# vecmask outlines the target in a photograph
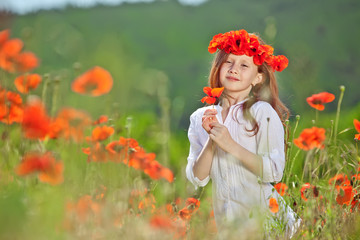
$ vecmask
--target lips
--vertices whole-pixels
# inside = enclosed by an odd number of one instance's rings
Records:
[[[231,81],[241,81],[237,78],[232,76],[228,76],[225,78]]]

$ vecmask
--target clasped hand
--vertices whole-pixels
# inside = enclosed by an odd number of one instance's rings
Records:
[[[229,152],[232,144],[234,141],[231,136],[226,126],[223,125],[219,123],[216,117],[217,112],[216,109],[209,109],[207,110],[206,110],[202,118],[202,125],[203,127],[207,132],[212,140],[222,149],[227,152]]]

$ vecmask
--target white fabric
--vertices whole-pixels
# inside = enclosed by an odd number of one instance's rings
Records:
[[[202,180],[194,176],[193,171],[193,167],[203,147],[208,140],[209,136],[202,126],[202,117],[206,109],[212,108],[212,106],[204,107],[197,110],[190,116],[190,126],[188,132],[188,136],[190,143],[190,149],[186,171],[187,178],[192,182],[195,188],[205,186],[212,178],[213,194],[213,204],[215,219],[219,230],[225,221],[243,219],[247,219],[254,209],[269,213],[269,211],[263,209],[269,209],[269,200],[272,196],[277,199],[281,209],[285,210],[285,216],[280,217],[287,222],[287,235],[290,236],[294,233],[296,227],[300,224],[300,220],[296,219],[295,213],[288,207],[280,205],[283,200],[270,183],[281,181],[285,165],[284,140],[284,131],[283,126],[275,110],[266,102],[261,101],[257,102],[251,107],[250,112],[259,125],[259,131],[254,137],[252,132],[245,131],[251,129],[251,124],[243,118],[243,114],[241,108],[242,101],[230,107],[229,114],[223,123],[221,114],[222,108],[219,104],[215,106],[219,123],[224,124],[227,128],[232,138],[239,144],[251,152],[262,156],[263,162],[263,175],[261,179],[244,167],[237,158],[217,147],[216,147],[211,168],[210,175]]]

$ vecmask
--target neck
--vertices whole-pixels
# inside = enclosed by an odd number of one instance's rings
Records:
[[[226,95],[227,95],[222,104],[224,108],[225,107],[230,107],[231,105],[235,105],[235,104],[244,100],[248,97],[250,91],[245,93],[244,92],[240,93],[226,93]]]

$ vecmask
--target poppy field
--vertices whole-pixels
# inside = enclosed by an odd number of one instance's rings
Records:
[[[25,50],[23,41],[12,34],[8,28],[0,31],[0,171],[0,239],[215,239],[217,232],[211,205],[211,185],[195,190],[185,177],[185,170],[188,147],[186,132],[170,136],[167,97],[159,93],[159,116],[104,114],[94,115],[79,107],[89,99],[108,95],[114,87],[113,74],[103,67],[96,66],[80,71],[74,66],[75,75],[70,84],[37,71],[42,62],[35,53]],[[293,239],[357,239],[360,235],[359,217],[360,205],[360,174],[358,142],[360,138],[360,118],[341,124],[347,128],[338,127],[341,120],[341,103],[346,89],[342,85],[337,93],[319,92],[303,100],[315,112],[311,127],[304,127],[301,123],[304,119],[300,116],[285,122],[286,136],[286,166],[282,181],[274,184],[275,189],[302,220],[302,224]],[[284,231],[284,223],[276,217],[280,214],[279,203],[272,197],[268,209],[274,221],[270,231],[274,236],[281,236]],[[62,88],[70,88],[72,92],[84,98],[83,102],[70,106],[59,106]],[[320,120],[329,102],[337,102],[337,111],[328,124]],[[254,229],[249,228],[243,235],[248,239],[261,239],[262,235],[254,234]],[[207,90],[207,96],[200,101],[211,104],[218,93]],[[164,139],[161,141],[151,141],[155,138]]]

